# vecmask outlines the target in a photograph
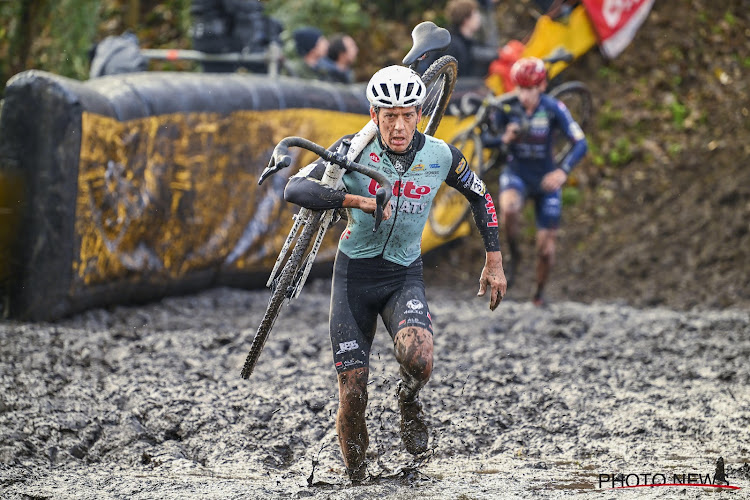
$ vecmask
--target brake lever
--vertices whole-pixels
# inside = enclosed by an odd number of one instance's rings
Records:
[[[260,185],[269,177],[279,171],[290,166],[293,158],[288,153],[288,148],[284,143],[280,143],[274,148],[268,165],[260,175],[258,183]]]
[[[375,224],[373,232],[377,231],[383,219],[384,213],[385,203],[389,201],[386,200],[387,195],[387,191],[384,187],[379,187],[376,192],[376,201]]]

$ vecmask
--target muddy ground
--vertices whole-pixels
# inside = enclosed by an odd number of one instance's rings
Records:
[[[380,326],[372,356],[368,420],[371,433],[369,482],[353,487],[346,478],[333,427],[338,398],[327,328],[329,280],[312,281],[301,297],[284,308],[249,382],[238,375],[265,305],[268,292],[218,289],[191,296],[165,299],[152,305],[95,310],[52,324],[2,323],[0,327],[0,493],[3,498],[161,498],[465,498],[569,498],[612,487],[600,474],[647,474],[715,476],[717,460],[723,457],[727,482],[743,490],[721,490],[739,499],[750,487],[750,310],[679,312],[659,308],[635,309],[621,303],[556,302],[541,310],[524,301],[508,301],[492,314],[472,285],[450,288],[427,285],[435,327],[436,362],[433,378],[422,393],[431,430],[430,451],[416,459],[405,452],[400,442],[395,392],[397,368],[387,332]],[[697,498],[715,489],[686,486],[637,489],[638,498]],[[632,491],[598,491],[601,498],[632,498]]]
[[[480,251],[466,241],[428,258],[426,279],[436,334],[435,371],[423,394],[431,431],[430,452],[414,460],[400,445],[395,387],[397,370],[387,333],[380,328],[373,353],[368,418],[371,435],[369,483],[353,488],[346,479],[334,432],[337,397],[327,327],[329,281],[310,282],[301,298],[286,307],[249,382],[238,375],[265,306],[268,292],[220,289],[143,306],[93,310],[53,324],[0,323],[0,498],[71,499],[134,498],[184,499],[189,498],[451,498],[696,498],[717,494],[742,499],[750,489],[750,194],[747,57],[749,25],[745,0],[714,3],[690,0],[684,9],[674,10],[671,2],[658,2],[631,49],[605,65],[595,51],[571,69],[570,76],[586,80],[594,92],[598,125],[589,135],[592,150],[572,180],[580,189],[581,200],[565,207],[557,263],[549,289],[550,306],[542,310],[531,307],[532,235],[525,241],[525,262],[517,285],[494,314],[474,295]],[[620,484],[600,480],[623,473],[629,484],[715,477],[720,456],[724,461],[726,482],[742,490],[678,486],[601,491]]]

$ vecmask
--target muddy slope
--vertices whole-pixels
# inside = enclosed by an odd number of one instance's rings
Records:
[[[593,91],[597,114],[595,127],[587,132],[591,150],[570,181],[579,189],[578,201],[566,197],[556,265],[549,288],[550,299],[589,302],[600,299],[623,300],[634,306],[660,305],[685,310],[700,308],[750,307],[750,168],[746,167],[750,156],[750,59],[750,20],[747,1],[731,0],[720,2],[691,0],[678,7],[669,2],[657,2],[633,43],[614,61],[605,61],[595,49],[563,73],[564,78],[583,80]],[[527,301],[533,292],[533,228],[527,224],[522,281],[511,296]],[[450,249],[456,271],[448,274],[449,281],[471,278],[457,262],[480,258],[480,250],[472,239],[459,249]],[[493,195],[497,192],[496,184],[490,183]]]

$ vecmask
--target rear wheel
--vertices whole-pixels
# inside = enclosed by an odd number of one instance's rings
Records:
[[[422,119],[418,125],[418,130],[427,135],[434,135],[447,108],[456,83],[457,73],[457,60],[451,56],[442,56],[430,65],[421,78],[427,89],[427,95],[423,104]]]
[[[323,211],[315,211],[310,215],[294,245],[291,255],[284,265],[278,278],[272,285],[272,293],[266,311],[255,335],[241,373],[242,378],[247,379],[252,373],[265,343],[283,304],[284,299],[290,297],[295,288],[295,282],[299,277],[306,261],[306,255],[311,242],[318,232]]]
[[[432,208],[428,217],[428,221],[432,230],[437,236],[445,238],[453,234],[466,219],[470,211],[470,205],[464,196],[457,190],[443,183],[434,200]],[[450,143],[463,152],[469,167],[481,178],[487,170],[488,166],[480,137],[475,129],[469,129],[458,134]]]
[[[590,90],[581,81],[570,81],[562,84],[550,90],[549,94],[564,103],[569,110],[573,118],[586,133],[591,123],[591,119],[593,111],[593,102]],[[553,145],[553,149],[555,154],[555,161],[559,164],[564,158],[570,150],[572,146],[568,138],[561,134],[558,134]]]

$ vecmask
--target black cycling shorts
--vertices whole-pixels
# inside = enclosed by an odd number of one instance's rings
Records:
[[[421,257],[406,267],[378,257],[362,259],[351,259],[340,251],[336,255],[333,275],[330,320],[329,326],[335,367],[338,373],[361,367],[368,367],[370,351],[377,325],[377,316],[380,315],[393,340],[400,329],[408,327],[417,327],[427,329],[432,333],[432,325],[426,298],[423,277],[423,266]]]

